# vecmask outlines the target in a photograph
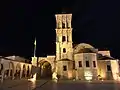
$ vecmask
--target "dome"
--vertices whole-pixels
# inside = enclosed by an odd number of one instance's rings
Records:
[[[96,51],[96,49],[92,46],[90,44],[82,43],[80,44],[78,44],[78,45],[74,47],[74,51],[72,51],[76,54],[77,53],[95,53]]]

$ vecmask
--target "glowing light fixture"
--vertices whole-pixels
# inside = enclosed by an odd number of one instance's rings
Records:
[[[92,80],[92,76],[85,76],[85,79],[88,80]]]
[[[53,81],[57,83],[58,78],[57,77],[57,73],[55,71],[52,75],[52,77]]]
[[[92,80],[92,76],[93,76],[91,72],[89,71],[85,71],[85,75],[84,75],[86,80]]]
[[[72,78],[72,72],[70,71],[68,71],[68,78]]]
[[[36,72],[33,76],[33,78],[27,80],[30,81],[35,82],[36,80]]]

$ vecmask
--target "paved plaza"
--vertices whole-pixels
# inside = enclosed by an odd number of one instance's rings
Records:
[[[0,90],[120,90],[120,83],[111,81],[99,82],[93,81],[95,82],[91,82],[77,81],[60,81],[56,83],[50,80],[37,80],[36,82],[32,82],[25,80],[15,80],[9,81],[11,80],[7,80],[5,81],[3,82],[5,83],[0,84]]]

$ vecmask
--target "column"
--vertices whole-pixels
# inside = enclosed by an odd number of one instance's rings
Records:
[[[22,77],[22,71],[24,70],[20,70],[20,80]]]
[[[12,75],[12,79],[15,79],[15,75],[14,77],[15,72],[13,72]]]
[[[3,83],[4,77],[4,71],[2,71],[1,82],[2,83]]]
[[[11,69],[9,67],[8,77],[10,77],[10,75]]]

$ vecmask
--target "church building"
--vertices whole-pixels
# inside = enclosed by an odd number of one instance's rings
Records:
[[[72,20],[72,14],[57,14],[55,15],[56,19],[56,55],[49,56],[45,57],[32,57],[32,65],[38,67],[39,67],[39,74],[40,78],[47,76],[53,77],[52,76],[52,75],[55,71],[56,72],[59,79],[67,79],[86,80],[115,80],[119,79],[119,68],[118,59],[113,58],[110,54],[110,52],[109,50],[99,51],[100,50],[96,48],[91,45],[86,43],[82,43],[75,45],[74,44],[72,40],[72,28],[71,24]]]

